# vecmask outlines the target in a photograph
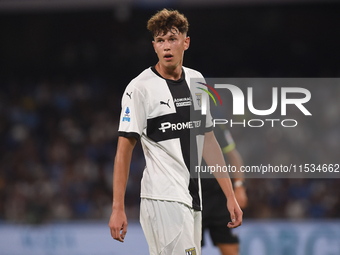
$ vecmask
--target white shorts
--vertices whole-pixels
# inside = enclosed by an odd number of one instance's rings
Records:
[[[184,204],[177,202],[158,200],[156,200],[141,198],[140,215],[140,222],[144,232],[149,247],[150,255],[201,255],[201,242],[202,222],[201,211],[196,211]]]

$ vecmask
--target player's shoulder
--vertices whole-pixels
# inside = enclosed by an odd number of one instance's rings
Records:
[[[183,66],[183,70],[184,70],[186,75],[187,75],[191,78],[203,78],[203,76],[199,71],[186,67]]]
[[[133,89],[137,89],[141,91],[144,91],[146,88],[147,90],[148,85],[151,84],[154,79],[157,79],[157,77],[153,72],[151,69],[151,66],[140,73],[138,76],[131,80],[127,87],[128,88]]]

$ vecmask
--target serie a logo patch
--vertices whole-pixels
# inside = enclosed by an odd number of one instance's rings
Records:
[[[193,248],[187,249],[185,251],[185,255],[196,255],[196,251],[194,246]]]
[[[125,121],[130,122],[130,112],[129,107],[127,107],[125,113],[123,117],[123,121],[122,119],[123,123]]]

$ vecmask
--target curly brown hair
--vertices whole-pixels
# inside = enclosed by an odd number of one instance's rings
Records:
[[[178,30],[180,33],[185,34],[187,33],[189,26],[189,24],[187,18],[176,10],[169,10],[165,8],[163,10],[159,11],[154,15],[150,18],[147,24],[147,28],[152,34],[155,37],[162,33],[162,35],[164,35],[169,31],[173,32],[174,30]]]

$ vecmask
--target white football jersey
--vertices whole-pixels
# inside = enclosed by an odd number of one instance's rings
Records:
[[[125,137],[134,137],[141,140],[146,161],[146,165],[141,184],[141,197],[145,198],[181,202],[197,210],[201,210],[200,187],[199,178],[190,178],[190,169],[195,172],[195,166],[200,165],[202,156],[204,137],[205,132],[212,131],[212,121],[208,102],[206,115],[201,115],[202,90],[203,86],[196,82],[189,89],[190,78],[200,78],[204,81],[202,75],[197,71],[183,67],[182,77],[178,81],[163,79],[154,67],[150,67],[130,82],[125,91],[122,100],[122,109],[119,128],[119,135]]]

